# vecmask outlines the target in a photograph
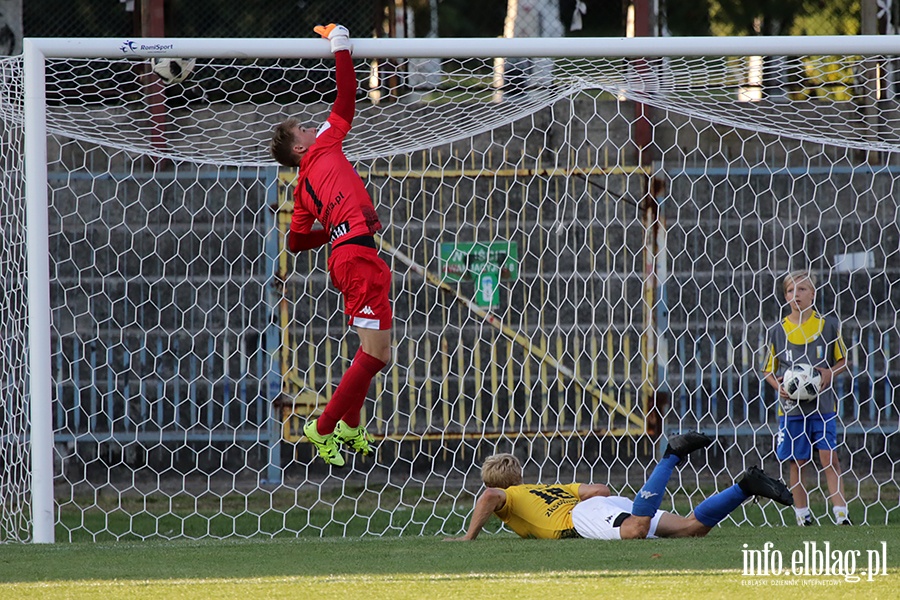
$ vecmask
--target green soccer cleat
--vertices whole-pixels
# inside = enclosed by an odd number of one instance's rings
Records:
[[[373,445],[374,439],[365,429],[362,425],[353,429],[343,421],[338,421],[334,434],[336,440],[348,447],[355,452],[365,456],[371,455],[374,451]]]
[[[306,437],[316,448],[320,457],[328,464],[337,467],[341,467],[345,466],[345,461],[340,452],[335,434],[321,435],[319,434],[316,427],[317,419],[313,419],[307,421],[303,428],[303,432]]]

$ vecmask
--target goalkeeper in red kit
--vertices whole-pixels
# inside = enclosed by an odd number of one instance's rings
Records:
[[[373,378],[390,361],[392,314],[389,295],[392,276],[389,267],[378,255],[373,235],[381,226],[372,201],[360,177],[343,153],[342,142],[350,130],[355,111],[357,81],[351,54],[352,47],[347,29],[340,25],[316,26],[315,32],[329,40],[335,57],[337,95],[327,122],[319,128],[305,127],[296,119],[287,119],[275,128],[271,144],[272,155],[282,166],[299,168],[294,197],[294,211],[286,243],[291,253],[315,249],[331,242],[328,269],[332,283],[341,293],[350,325],[356,328],[361,346],[321,415],[305,423],[304,434],[327,464],[343,467],[346,462],[340,451],[339,443],[365,456],[372,453],[372,439],[360,422],[360,413]],[[323,229],[312,227],[317,220]]]

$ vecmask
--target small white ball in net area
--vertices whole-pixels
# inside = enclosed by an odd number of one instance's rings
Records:
[[[195,65],[195,59],[167,58],[154,58],[152,61],[152,69],[166,85],[181,83],[190,75]]]
[[[794,365],[785,371],[782,381],[782,386],[787,392],[791,399],[800,401],[813,399],[818,396],[821,379],[821,374],[810,365],[804,364]]]

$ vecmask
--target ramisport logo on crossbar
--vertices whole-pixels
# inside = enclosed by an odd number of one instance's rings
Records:
[[[839,583],[841,578],[847,582],[873,581],[877,577],[887,575],[887,543],[883,541],[879,542],[880,546],[873,549],[861,550],[855,549],[843,550],[832,547],[830,542],[803,541],[802,548],[784,552],[776,548],[774,542],[767,542],[759,549],[750,548],[748,544],[743,544],[743,576],[757,579],[743,581],[743,585],[822,585]],[[805,581],[802,578],[819,578]],[[773,577],[779,580],[767,579]]]
[[[164,54],[174,50],[174,44],[162,44],[158,43],[154,44],[144,44],[128,39],[123,42],[119,48],[123,54],[129,55],[146,54]]]

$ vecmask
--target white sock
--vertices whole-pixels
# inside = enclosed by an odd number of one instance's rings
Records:
[[[806,518],[811,515],[809,507],[801,507],[803,508],[794,507],[796,517],[798,524],[803,524]]]
[[[838,523],[839,522],[849,519],[848,518],[847,506],[833,506],[832,508],[835,519]]]

